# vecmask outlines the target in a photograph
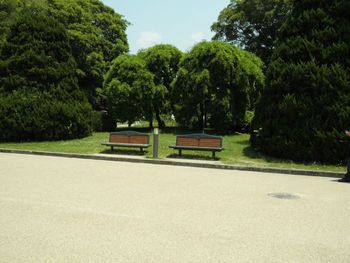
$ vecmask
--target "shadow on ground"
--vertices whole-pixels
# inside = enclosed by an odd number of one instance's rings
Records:
[[[99,152],[102,154],[108,154],[125,155],[129,155],[140,156],[144,156],[147,152],[148,151],[144,151],[142,152],[138,150],[128,150],[116,149],[112,150],[114,151],[110,150],[106,150]]]
[[[246,140],[242,141],[234,142],[237,144],[244,145],[247,147],[244,147],[242,151],[244,156],[253,159],[261,159],[267,162],[272,163],[282,163],[280,162],[287,163],[292,163],[292,161],[290,160],[281,159],[269,156],[261,153],[254,149],[250,144],[249,140]],[[307,164],[305,163],[299,163],[302,164]]]
[[[332,182],[346,184],[350,184],[350,181],[345,181],[344,178],[340,178],[340,179],[331,180]]]
[[[218,161],[221,159],[218,157],[213,158],[210,156],[197,155],[191,154],[182,154],[181,156],[177,154],[171,154],[166,157],[166,158],[181,159],[194,160],[198,159],[197,160],[217,161]]]
[[[239,144],[245,145],[247,146],[243,148],[243,155],[251,159],[259,159],[264,161],[268,163],[285,164],[295,164],[307,166],[310,165],[332,165],[331,163],[327,164],[328,163],[323,163],[313,162],[315,163],[309,162],[301,162],[285,159],[278,158],[266,155],[257,151],[251,146],[250,145],[249,141],[247,140],[248,141],[236,142]]]

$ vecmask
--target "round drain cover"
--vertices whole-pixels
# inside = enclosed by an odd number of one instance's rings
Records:
[[[298,199],[302,198],[298,195],[289,193],[269,193],[268,195],[275,198],[282,199],[290,199],[288,200],[294,199]]]

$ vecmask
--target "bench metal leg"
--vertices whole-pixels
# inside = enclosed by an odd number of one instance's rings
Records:
[[[111,151],[114,151],[114,147],[112,145],[111,147]]]
[[[143,148],[140,147],[140,152],[143,153],[144,152]]]
[[[212,157],[214,160],[215,156],[215,151],[212,151]]]
[[[179,154],[181,157],[182,153],[182,150],[179,150]]]

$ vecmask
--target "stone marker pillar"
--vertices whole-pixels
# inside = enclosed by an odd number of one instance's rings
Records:
[[[158,128],[154,128],[153,137],[153,158],[158,158],[158,153],[159,139]]]

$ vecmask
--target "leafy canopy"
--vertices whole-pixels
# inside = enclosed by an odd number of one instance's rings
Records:
[[[152,111],[152,101],[154,85],[153,76],[146,68],[144,61],[135,55],[121,55],[113,61],[112,65],[106,76],[104,84],[104,93],[106,94],[108,107],[108,111],[115,121],[120,122],[127,122],[131,124],[138,120],[145,118],[149,120],[153,120]]]
[[[241,127],[244,123],[246,110],[252,107],[255,103],[255,98],[249,95],[254,94],[263,87],[264,77],[261,69],[262,63],[256,56],[245,51],[240,50],[222,42],[212,41],[214,42],[203,42],[198,44],[187,54],[186,54],[181,62],[179,71],[173,83],[173,87],[172,98],[174,106],[176,120],[183,126],[196,128],[201,130],[208,124],[215,129],[222,131],[227,131]]]
[[[103,82],[103,77],[112,60],[122,54],[128,51],[128,45],[126,33],[128,22],[119,14],[112,9],[104,5],[101,1],[91,0],[50,0],[49,5],[51,14],[62,23],[65,25],[69,37],[73,55],[78,65],[79,73],[79,85],[85,92],[94,108],[100,108],[96,99],[97,94],[95,89],[102,88]]]
[[[182,52],[175,47],[171,45],[161,44],[162,45],[157,45],[139,52],[138,55],[140,57],[145,61],[147,68],[154,75],[155,89],[153,100],[153,106],[158,124],[159,127],[161,128],[165,126],[164,122],[161,118],[160,114],[170,114],[171,110],[170,98],[171,90],[171,83],[176,76],[179,67],[179,63],[182,56]]]
[[[291,0],[231,0],[230,4],[220,12],[217,22],[213,23],[211,28],[215,33],[214,40],[222,40],[236,45],[258,55],[266,64],[268,63],[272,54],[274,48],[274,44],[279,29],[286,17],[291,10]]]

